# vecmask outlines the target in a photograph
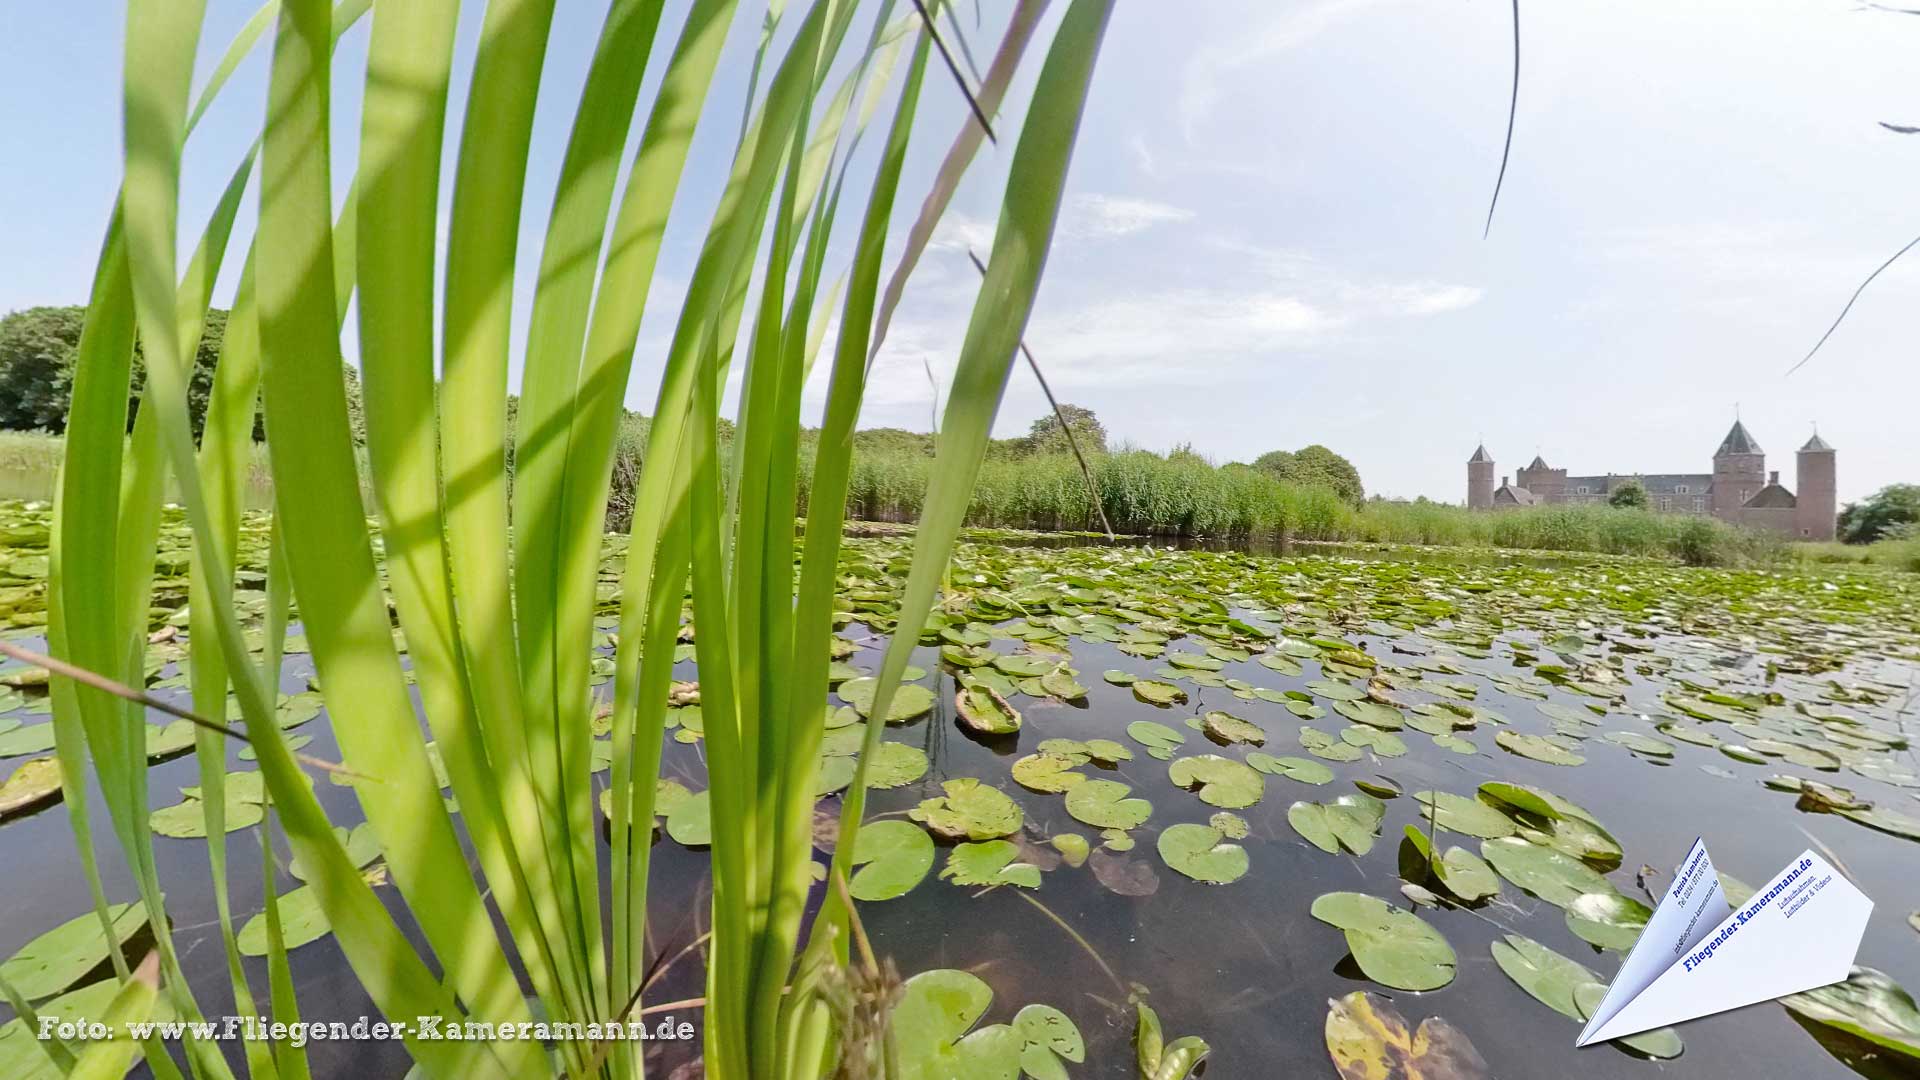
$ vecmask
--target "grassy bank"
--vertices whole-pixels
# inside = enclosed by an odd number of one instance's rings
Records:
[[[1565,506],[1482,513],[1430,502],[1369,501],[1355,507],[1324,488],[1289,485],[1257,470],[1237,466],[1215,467],[1199,459],[1130,451],[1101,456],[1092,462],[1100,501],[1115,530],[1144,535],[1240,538],[1281,536],[1303,541],[1343,541],[1592,552],[1676,558],[1696,565],[1767,561],[1780,556],[1780,540],[1703,518],[1603,507]],[[975,489],[967,523],[978,526],[1060,530],[1093,530],[1101,527],[1081,472],[1071,456],[1053,455],[985,463]],[[916,519],[930,469],[929,458],[911,453],[866,452],[856,456],[849,500],[852,514],[867,520],[910,521]]]
[[[1920,573],[1920,538],[1907,538],[1856,545],[1837,543],[1797,543],[1790,545],[1791,553],[1796,559],[1807,562],[1827,564],[1875,565],[1912,572]]]
[[[1482,514],[1439,503],[1374,500],[1353,506],[1325,488],[1289,484],[1245,466],[1216,467],[1194,456],[1124,451],[1093,458],[1094,479],[1108,519],[1119,533],[1169,537],[1266,538],[1586,552],[1673,558],[1696,565],[1723,565],[1769,561],[1783,554],[1780,540],[1707,519],[1601,507],[1542,507]],[[967,516],[967,525],[1054,531],[1095,531],[1101,527],[1081,472],[1070,454],[988,460],[983,464]],[[848,501],[850,519],[910,523],[919,520],[933,459],[911,448],[861,445],[854,454]],[[64,448],[58,435],[0,432],[0,497],[50,498]],[[617,437],[608,527],[626,530],[648,430],[645,418],[628,417]],[[1915,570],[1911,540],[1906,546],[1795,545],[1802,557],[1828,562],[1871,562]],[[261,509],[272,502],[265,448],[255,447],[248,483],[248,505]],[[802,512],[810,486],[811,446],[802,446],[799,494]]]

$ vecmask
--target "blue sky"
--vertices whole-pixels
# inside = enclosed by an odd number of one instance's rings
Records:
[[[1506,473],[1538,453],[1577,472],[1703,471],[1737,408],[1791,486],[1791,454],[1815,423],[1839,452],[1842,499],[1920,477],[1920,255],[1884,273],[1813,364],[1786,377],[1863,276],[1919,231],[1920,137],[1891,134],[1877,122],[1920,123],[1920,87],[1912,77],[1920,18],[1867,10],[1850,0],[1572,0],[1522,5],[1525,58],[1514,157],[1491,237],[1480,238],[1506,113],[1510,34],[1505,0],[1213,0],[1183,4],[1129,0],[1118,7],[1099,66],[1056,248],[1028,339],[1061,397],[1096,409],[1115,438],[1159,450],[1183,442],[1221,462],[1319,441],[1352,457],[1372,492],[1462,500],[1465,458],[1482,438]],[[0,91],[9,151],[0,158],[0,309],[82,301],[118,174],[121,5],[9,3],[0,14]],[[964,248],[988,243],[1011,146],[983,154],[912,287],[880,364],[863,423],[926,428],[935,376],[951,371],[975,281]],[[647,410],[673,310],[731,153],[759,8],[744,2],[668,235],[628,401]],[[530,271],[604,0],[560,0],[540,108],[520,249]],[[183,217],[194,233],[261,118],[265,55],[254,57],[188,148]],[[903,231],[964,108],[939,72],[901,200]],[[337,147],[354,145],[365,26],[345,40],[336,62]],[[1016,371],[999,434],[1018,434],[1045,406],[1029,377]],[[254,5],[211,0],[203,63],[207,67]],[[985,0],[982,28],[964,18],[983,63],[1009,5]],[[463,22],[461,68],[472,57],[480,5]],[[340,150],[335,182],[343,190],[352,164]],[[1022,81],[1008,106],[1017,116],[1031,84]]]

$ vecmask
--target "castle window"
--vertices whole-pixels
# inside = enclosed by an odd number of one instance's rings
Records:
[[[1693,501],[1693,507],[1696,513],[1704,510],[1705,499],[1696,497]]]
[[[1675,488],[1676,494],[1685,495],[1690,493],[1688,484],[1678,484]]]
[[[1589,494],[1590,490],[1588,485],[1582,485],[1577,488],[1577,493],[1583,495]]]

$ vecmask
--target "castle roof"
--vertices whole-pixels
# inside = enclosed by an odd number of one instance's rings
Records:
[[[1536,456],[1527,468],[1530,470],[1545,470],[1551,468],[1538,453]]]
[[[1763,450],[1746,429],[1741,421],[1736,421],[1714,454],[1716,458],[1733,454],[1762,454]]]
[[[1471,464],[1482,463],[1487,463],[1491,464],[1493,460],[1482,443],[1480,444],[1467,463]]]
[[[1521,506],[1528,506],[1535,505],[1538,499],[1532,492],[1523,487],[1517,487],[1510,484],[1504,484],[1494,492],[1493,501],[1497,503],[1506,502]]]
[[[1778,483],[1777,477],[1744,503],[1745,508],[1792,508],[1797,506],[1797,500],[1794,494]]]
[[[1827,443],[1815,432],[1805,445],[1800,448],[1800,453],[1826,452],[1833,452],[1833,447]]]

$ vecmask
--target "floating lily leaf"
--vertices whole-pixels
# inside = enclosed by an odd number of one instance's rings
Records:
[[[1920,819],[1883,806],[1874,806],[1864,809],[1845,809],[1836,811],[1842,816],[1879,831],[1911,840],[1920,841]]]
[[[1024,1041],[1019,1063],[1021,1070],[1034,1080],[1067,1080],[1068,1073],[1060,1061],[1085,1062],[1085,1046],[1083,1037],[1071,1020],[1058,1010],[1050,1006],[1036,1004],[1023,1007],[1015,1017],[1012,1025]]]
[[[1176,786],[1196,790],[1202,801],[1223,809],[1239,809],[1255,805],[1265,792],[1262,775],[1242,762],[1217,755],[1206,754],[1181,758],[1173,762],[1169,769],[1169,777]]]
[[[1336,702],[1333,711],[1354,722],[1387,731],[1401,730],[1405,725],[1405,719],[1398,710],[1371,700],[1344,700]]]
[[[1246,743],[1254,745],[1264,745],[1266,738],[1265,732],[1255,724],[1221,711],[1208,711],[1202,718],[1206,733],[1222,744]]]
[[[1169,867],[1197,881],[1216,884],[1227,884],[1237,880],[1247,872],[1249,861],[1246,850],[1239,845],[1226,842],[1221,831],[1213,827],[1193,824],[1175,824],[1162,831],[1157,842],[1159,853]]]
[[[351,864],[357,868],[365,866],[381,855],[380,842],[370,823],[363,822],[350,829],[336,825],[332,831],[344,849]],[[296,854],[289,866],[290,872],[301,881],[310,881],[307,867]]]
[[[1131,686],[1138,678],[1132,673],[1115,669],[1108,669],[1102,673],[1102,679],[1112,685],[1121,686]]]
[[[1072,868],[1078,868],[1086,862],[1090,852],[1090,844],[1086,838],[1076,833],[1055,834],[1049,842],[1061,855],[1066,864]]]
[[[939,969],[920,973],[907,980],[890,1019],[893,1038],[899,1048],[902,1080],[948,1080],[980,1078],[1011,1080],[1018,1075],[1025,1039],[1010,1025],[992,1025],[967,1034],[992,1001],[992,989],[976,976],[959,970]]]
[[[1132,829],[1145,822],[1151,814],[1151,803],[1144,799],[1129,797],[1132,789],[1128,785],[1116,781],[1093,779],[1073,786],[1067,791],[1065,806],[1071,816],[1089,826],[1102,829]]]
[[[1413,991],[1435,990],[1453,981],[1457,956],[1438,931],[1414,914],[1392,906],[1376,897],[1354,892],[1330,892],[1317,898],[1310,909],[1313,917],[1344,931],[1350,952],[1363,972],[1371,979],[1397,989]]]
[[[279,896],[277,900],[284,946],[288,951],[320,939],[330,932],[330,924],[320,905],[319,897],[313,885],[303,885]],[[262,912],[247,920],[235,937],[242,955],[259,957],[268,955],[269,939],[266,914]]]
[[[904,895],[920,883],[933,865],[935,854],[933,841],[924,830],[908,821],[889,819],[866,823],[856,834],[852,856],[853,863],[862,866],[849,881],[849,891],[855,899],[863,901],[883,901]]]
[[[1408,749],[1404,741],[1392,732],[1365,726],[1351,726],[1341,732],[1341,740],[1351,745],[1367,749],[1382,757],[1404,757]]]
[[[1175,750],[1185,743],[1186,736],[1178,730],[1156,722],[1143,720],[1129,723],[1126,730],[1129,736],[1147,747],[1150,755],[1161,760],[1170,760]]]
[[[1184,670],[1219,671],[1224,667],[1223,662],[1215,658],[1179,651],[1169,651],[1164,657],[1170,665]]]
[[[1149,704],[1164,707],[1187,701],[1187,695],[1180,687],[1165,681],[1150,679],[1140,679],[1131,684],[1131,689],[1137,699]]]
[[[1030,654],[996,654],[991,661],[994,668],[1014,678],[1038,678],[1053,670],[1058,665],[1044,658]]]
[[[0,966],[0,977],[23,998],[32,1002],[64,991],[109,959],[109,944],[97,915],[92,910],[34,938]],[[148,925],[146,905],[122,903],[109,906],[116,939],[123,944]]]
[[[1575,993],[1584,985],[1603,985],[1590,969],[1525,936],[1509,934],[1491,944],[1492,957],[1503,972],[1532,997],[1570,1019],[1583,1022],[1585,1017],[1575,1002]]]
[[[1072,771],[1079,763],[1072,758],[1049,752],[1043,752],[1026,756],[1016,761],[1011,770],[1013,780],[1030,790],[1043,793],[1059,793],[1088,779],[1084,774]]]
[[[1639,901],[1616,891],[1609,891],[1581,895],[1565,907],[1565,918],[1569,929],[1582,939],[1600,948],[1624,952],[1631,949],[1643,931],[1652,914],[1651,909]]]
[[[1305,701],[1298,699],[1290,699],[1285,703],[1287,709],[1296,717],[1310,721],[1320,719],[1326,715],[1326,709],[1310,701]]]
[[[1663,741],[1640,733],[1626,731],[1613,731],[1607,733],[1604,738],[1637,754],[1654,757],[1669,758],[1674,755],[1674,746]]]
[[[1078,682],[1070,671],[1063,666],[1056,666],[1040,678],[1042,688],[1051,696],[1069,701],[1084,698],[1088,692],[1088,688]]]
[[[957,885],[970,886],[1014,885],[1034,889],[1041,886],[1041,871],[1037,866],[1015,861],[1021,852],[1018,846],[1006,840],[961,843],[949,853],[947,863],[938,876]]]
[[[1105,850],[1118,853],[1129,851],[1135,846],[1135,842],[1125,829],[1108,828],[1102,830],[1101,834],[1103,842],[1102,846]]]
[[[951,839],[988,840],[1012,834],[1022,824],[1023,816],[1018,805],[1004,793],[973,778],[956,778],[942,782],[944,795],[924,800],[909,813],[912,819],[924,822],[938,835]]]
[[[1765,764],[1769,761],[1766,756],[1744,745],[1731,743],[1719,745],[1719,750],[1726,756],[1745,763],[1754,764]]]
[[[1543,737],[1509,730],[1501,730],[1495,734],[1495,740],[1498,745],[1512,753],[1548,764],[1566,766],[1577,766],[1585,763],[1585,758]]]
[[[1366,692],[1345,683],[1324,679],[1316,679],[1306,682],[1306,688],[1318,696],[1333,701],[1352,701],[1366,699]]]
[[[1908,1069],[1920,1067],[1920,1011],[1911,995],[1890,977],[1873,968],[1855,966],[1845,981],[1780,998],[1782,1004],[1801,1019],[1841,1031],[1891,1052]]]
[[[1466,849],[1455,846],[1436,857],[1429,845],[1427,836],[1415,826],[1409,825],[1404,828],[1405,840],[1402,847],[1402,874],[1411,878],[1431,875],[1463,902],[1473,903],[1500,894],[1499,877],[1487,863]],[[1409,866],[1409,858],[1415,866]]]
[[[1169,1043],[1165,1041],[1161,1025],[1155,1012],[1143,1002],[1136,1001],[1137,1021],[1134,1039],[1138,1072],[1141,1080],[1187,1080],[1201,1064],[1210,1052],[1208,1044],[1194,1036],[1181,1037]]]
[[[1482,839],[1489,839],[1513,835],[1516,830],[1513,822],[1498,810],[1476,799],[1445,792],[1422,791],[1414,794],[1412,798],[1422,806],[1421,820],[1425,822],[1430,818],[1441,828]]]
[[[710,794],[704,790],[691,794],[678,802],[666,816],[666,832],[677,842],[686,846],[700,846],[712,844]]]
[[[16,727],[0,736],[0,758],[42,753],[54,749],[54,729],[52,723],[37,723]]]
[[[1250,825],[1244,818],[1230,812],[1220,811],[1210,816],[1209,825],[1230,839],[1243,839],[1250,834]]]
[[[1361,749],[1314,727],[1303,727],[1299,734],[1299,742],[1310,754],[1327,760],[1347,762],[1359,760],[1364,754]]]
[[[1563,909],[1588,893],[1610,893],[1616,891],[1604,876],[1579,860],[1556,850],[1531,843],[1516,836],[1482,841],[1481,854],[1504,878],[1526,891]]]
[[[20,764],[0,785],[0,820],[52,801],[61,794],[61,774],[56,758],[48,757],[32,759]]]
[[[47,1047],[23,1018],[17,1017],[0,1025],[0,1075],[10,1080],[62,1080],[63,1073],[47,1055]],[[114,978],[97,981],[38,1005],[34,1011],[43,1019],[70,1022],[107,1019],[112,1002],[122,987]],[[163,1021],[173,1019],[174,1014],[166,995],[162,994],[154,1003],[152,1016],[143,1018]],[[119,1028],[115,1038],[125,1038],[129,1033]],[[136,1049],[133,1060],[140,1059]]]
[[[1248,753],[1246,760],[1247,764],[1259,771],[1271,775],[1279,775],[1308,784],[1322,785],[1331,781],[1334,775],[1331,770],[1317,762],[1297,757],[1278,757],[1258,751]]]
[[[1448,734],[1433,737],[1434,743],[1444,749],[1457,753],[1468,755],[1477,754],[1477,746],[1466,738],[1456,735]]]
[[[1290,807],[1287,815],[1289,823],[1302,837],[1328,853],[1337,853],[1342,846],[1356,855],[1364,855],[1371,849],[1385,812],[1384,804],[1368,794],[1342,795],[1328,805],[1297,801]]]
[[[1115,765],[1123,761],[1132,760],[1134,756],[1132,751],[1123,745],[1112,740],[1095,738],[1085,741],[1082,745],[1087,756],[1095,761],[1104,765]]]
[[[223,802],[225,831],[230,833],[257,824],[264,819],[264,796],[259,772],[228,773],[223,789]],[[181,788],[186,798],[180,803],[152,812],[149,817],[150,827],[159,835],[177,838],[205,838],[206,824],[198,787]]]
[[[1270,669],[1287,676],[1296,677],[1302,675],[1302,669],[1296,660],[1283,654],[1268,652],[1255,657],[1256,662]]]
[[[995,736],[1011,734],[1019,730],[1022,721],[1019,713],[1003,697],[990,689],[977,687],[961,687],[956,694],[955,703],[958,716],[965,725],[978,733]]]
[[[932,710],[935,700],[934,692],[921,684],[904,683],[897,688],[890,703],[887,718],[887,723],[902,723],[926,714]],[[836,689],[838,696],[858,711],[862,717],[871,718],[878,680],[870,676],[843,681]]]
[[[1323,1036],[1341,1080],[1484,1080],[1488,1075],[1486,1062],[1465,1035],[1443,1018],[1429,1017],[1410,1035],[1406,1020],[1386,999],[1364,991],[1355,991],[1330,1003]]]

